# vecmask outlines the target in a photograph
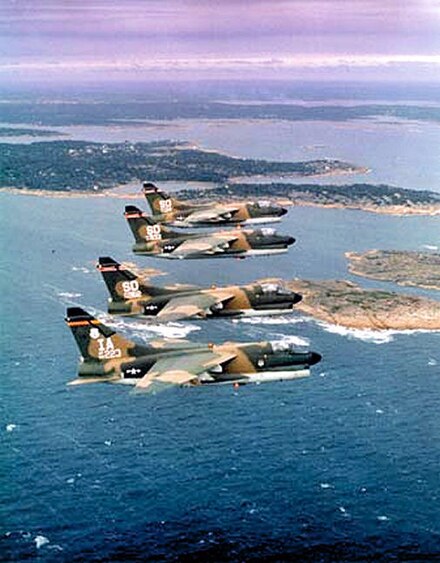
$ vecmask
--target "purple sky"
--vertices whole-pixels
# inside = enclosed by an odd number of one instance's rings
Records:
[[[85,75],[100,73],[106,76],[183,78],[328,77],[349,77],[368,76],[422,79],[440,77],[440,0],[118,0],[63,1],[59,0],[3,0],[0,4],[0,81],[37,76]]]

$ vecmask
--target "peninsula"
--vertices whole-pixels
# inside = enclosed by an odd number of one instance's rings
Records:
[[[315,206],[327,208],[339,208],[360,210],[377,213],[397,215],[440,215],[440,193],[430,191],[409,189],[386,185],[378,185],[363,183],[339,185],[333,184],[317,185],[313,184],[280,182],[278,183],[235,183],[197,191],[197,199],[206,200],[214,198],[221,201],[228,201],[236,199],[248,199],[273,198],[282,200],[283,204],[289,204],[303,206]],[[188,190],[180,190],[179,197],[190,199],[194,199],[194,191]]]
[[[290,289],[303,295],[303,300],[296,305],[296,309],[319,320],[332,324],[351,328],[381,330],[389,329],[396,330],[440,330],[440,301],[433,300],[422,297],[378,290],[366,290],[351,282],[329,280],[321,281],[301,280],[291,280],[287,284]]]
[[[276,199],[287,205],[311,206],[360,210],[397,215],[440,215],[440,192],[406,189],[388,185],[375,185],[366,183],[321,185],[300,182],[298,178],[355,174],[368,172],[366,168],[335,159],[319,159],[295,162],[281,162],[234,157],[215,151],[208,151],[186,142],[164,141],[145,143],[98,143],[68,140],[14,144],[0,142],[0,189],[34,195],[56,194],[65,195],[89,195],[121,197],[114,188],[131,184],[140,185],[145,180],[159,183],[167,181],[182,182],[182,190],[176,193],[183,199],[206,201],[227,201],[257,199]],[[263,182],[275,176],[285,181]],[[204,184],[205,187],[189,187],[191,183]],[[258,175],[259,182],[252,181]],[[124,193],[123,197],[134,197]]]
[[[433,252],[400,251],[392,250],[371,250],[364,253],[349,252],[345,254],[349,261],[349,271],[356,275],[377,280],[393,282],[403,286],[412,286],[430,289],[440,290],[440,253]]]
[[[205,150],[186,142],[162,141],[146,143],[97,143],[81,141],[51,141],[22,144],[0,144],[0,187],[23,188],[38,190],[63,191],[98,191],[137,181],[154,181],[211,182],[217,184],[224,184],[234,177],[285,175],[302,177],[307,176],[326,175],[332,173],[359,173],[367,170],[358,166],[338,160],[324,159],[296,162],[282,162],[233,157],[219,152]]]

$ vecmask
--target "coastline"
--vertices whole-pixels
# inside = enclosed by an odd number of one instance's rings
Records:
[[[412,295],[372,290],[366,290],[355,284],[345,280],[340,281],[330,280],[319,281],[303,280],[292,280],[286,283],[290,289],[303,295],[303,300],[296,305],[294,309],[302,312],[315,319],[323,321],[332,325],[353,329],[388,330],[440,330],[440,301]]]
[[[423,289],[440,291],[440,284],[433,283],[429,284],[425,283],[421,280],[410,279],[410,276],[406,279],[398,279],[403,275],[405,267],[408,263],[408,259],[411,260],[411,250],[406,253],[408,258],[404,257],[405,252],[400,250],[401,258],[404,259],[406,264],[394,264],[395,272],[386,269],[380,272],[369,272],[362,269],[363,261],[370,255],[379,255],[382,251],[374,249],[361,254],[354,252],[345,252],[344,256],[349,260],[348,271],[352,274],[363,278],[392,283],[396,284],[403,287],[414,287]],[[430,268],[429,277],[437,275],[438,280],[438,267]],[[420,276],[423,267],[419,262],[419,266],[415,268]],[[356,268],[356,262],[360,267]],[[384,258],[381,260],[383,265]]]
[[[414,206],[396,205],[382,206],[362,205],[354,202],[351,204],[327,203],[315,202],[307,200],[295,199],[291,200],[286,198],[278,197],[274,197],[273,200],[287,206],[306,207],[314,207],[332,209],[346,209],[386,215],[398,216],[402,217],[409,216],[436,216],[440,215],[440,203],[437,205],[426,205]],[[120,185],[100,191],[73,191],[59,190],[61,191],[8,187],[0,187],[0,194],[5,193],[13,195],[54,198],[104,198],[127,199],[144,199],[142,193],[116,193],[119,188],[123,189],[127,185]],[[248,199],[233,198],[232,196],[231,201],[247,201]],[[197,192],[197,187],[193,187],[194,191]]]
[[[275,174],[280,178],[286,179],[293,178],[291,179],[304,178],[306,179],[311,178],[320,178],[338,176],[366,174],[370,173],[372,170],[371,168],[358,166],[360,167],[346,168],[335,168],[329,171],[318,173],[312,173],[308,174],[300,173],[279,173]],[[228,179],[228,183],[233,184],[239,184],[246,180],[247,182],[258,181],[267,177],[267,175],[259,174],[260,175],[244,176],[233,176]]]

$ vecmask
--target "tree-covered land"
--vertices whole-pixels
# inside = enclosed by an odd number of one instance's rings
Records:
[[[158,182],[168,180],[225,183],[232,177],[263,175],[291,175],[306,176],[329,173],[333,171],[354,172],[359,170],[356,166],[337,160],[328,160],[324,159],[301,162],[277,162],[261,160],[236,158],[221,153],[204,151],[183,143],[162,141],[149,143],[118,143],[108,144],[79,141],[54,141],[25,144],[0,144],[0,187],[11,187],[48,190],[66,190],[71,191],[109,188],[130,182],[146,180]]]
[[[376,185],[364,183],[345,185],[325,184],[327,185],[280,183],[233,183],[206,190],[198,190],[197,194],[199,198],[227,200],[234,198],[254,199],[275,198],[286,198],[303,203],[330,205],[337,205],[348,207],[356,203],[358,207],[384,207],[395,206],[440,205],[440,194],[432,191],[407,189],[386,185]],[[178,195],[186,199],[194,198],[194,191],[188,190],[181,190]]]

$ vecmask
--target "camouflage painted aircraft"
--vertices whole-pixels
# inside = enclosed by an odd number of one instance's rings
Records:
[[[238,384],[293,379],[309,375],[309,368],[320,361],[321,356],[314,352],[301,352],[294,350],[290,344],[265,342],[251,343],[225,343],[217,345],[196,344],[186,341],[153,341],[147,344],[139,345],[118,334],[82,309],[77,307],[67,309],[66,322],[71,329],[82,356],[79,366],[77,378],[69,384],[104,382],[134,385],[137,391],[154,392],[175,385],[181,386],[223,384]]]
[[[244,286],[235,286],[202,288],[194,286],[160,287],[149,285],[110,257],[100,257],[97,265],[111,296],[108,303],[108,312],[114,314],[148,317],[164,322],[188,318],[234,317],[255,314],[259,315],[291,312],[294,305],[302,299],[300,295],[289,290],[281,284],[273,283],[252,284]]]
[[[172,259],[188,259],[222,257],[243,257],[287,252],[288,246],[292,245],[295,241],[294,237],[278,235],[273,229],[251,230],[247,229],[241,229],[218,231],[211,233],[182,233],[171,230],[151,217],[145,215],[136,206],[125,206],[125,215],[135,239],[135,243],[132,248],[134,253]]]
[[[221,225],[254,224],[280,221],[281,217],[287,213],[287,209],[264,201],[245,203],[223,203],[195,204],[180,201],[176,198],[170,196],[151,183],[143,183],[143,190],[154,217],[161,222],[179,227],[205,227]]]

